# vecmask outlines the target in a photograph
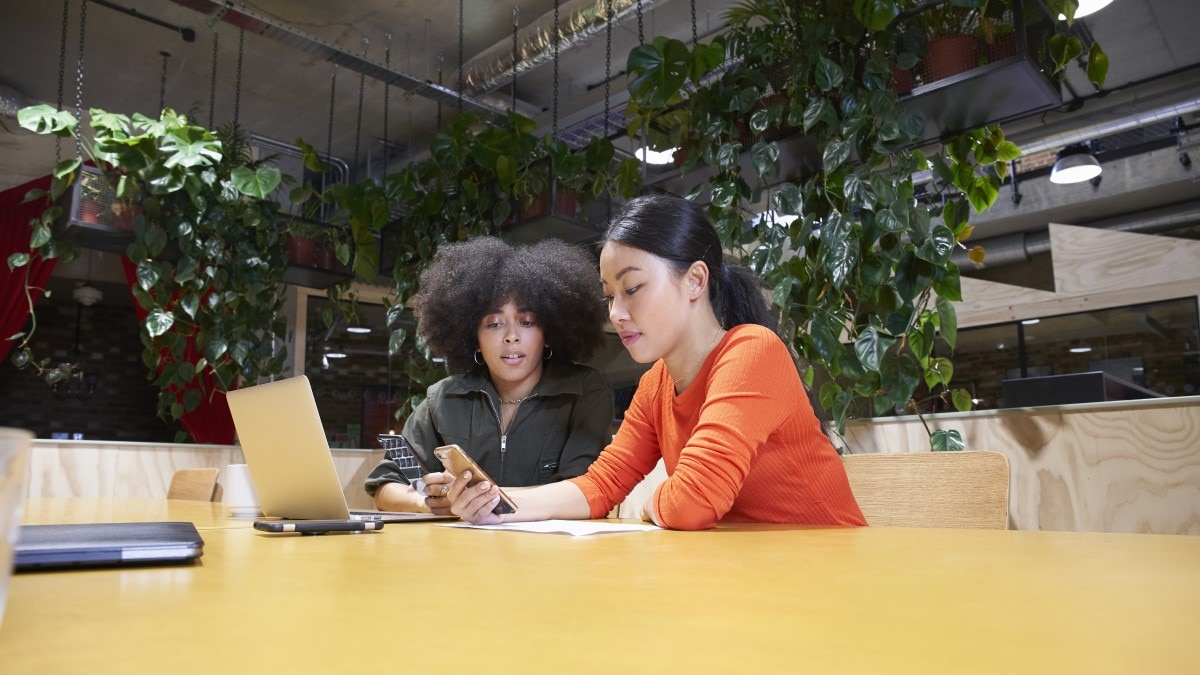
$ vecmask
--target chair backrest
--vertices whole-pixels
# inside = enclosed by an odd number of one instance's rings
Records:
[[[207,501],[217,501],[220,497],[220,485],[216,482],[220,469],[212,468],[193,468],[177,470],[173,475],[167,493],[167,499],[177,499]]]
[[[981,451],[850,454],[842,457],[852,490],[869,525],[878,526],[1008,529],[1009,476],[1009,460],[1002,453]]]

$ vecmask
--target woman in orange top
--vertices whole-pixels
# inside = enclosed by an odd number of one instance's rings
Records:
[[[622,501],[662,457],[668,476],[643,507],[643,518],[667,528],[690,530],[709,528],[718,522],[765,522],[855,526],[866,524],[850,489],[840,458],[820,428],[788,350],[773,330],[775,322],[758,278],[745,268],[723,264],[719,237],[700,206],[672,196],[646,196],[629,201],[610,224],[600,258],[600,270],[611,321],[634,360],[655,365],[643,376],[616,437],[584,475],[567,481],[510,493],[519,510],[506,516],[491,513],[499,498],[496,487],[485,482],[467,488],[469,473],[450,487],[451,510],[471,523],[492,523],[559,518],[601,518]]]

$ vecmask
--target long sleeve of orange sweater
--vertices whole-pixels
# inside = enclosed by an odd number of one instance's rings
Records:
[[[584,476],[572,479],[588,500],[592,518],[604,517],[663,458],[668,478],[653,495],[655,511],[661,523],[669,528],[691,530],[712,527],[717,521],[798,523],[825,525],[866,525],[851,491],[840,459],[819,427],[785,344],[770,330],[753,324],[732,328],[707,358],[691,387],[676,397],[672,380],[661,360],[644,375],[616,437]]]

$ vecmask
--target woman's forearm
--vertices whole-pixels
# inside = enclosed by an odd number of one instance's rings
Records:
[[[425,497],[417,493],[415,489],[408,485],[396,482],[388,482],[380,486],[375,495],[374,502],[377,509],[387,511],[430,512],[430,508],[426,504]]]
[[[590,509],[584,494],[575,484],[568,481],[562,481],[532,488],[521,490],[511,495],[518,508],[516,513],[505,517],[506,522],[543,520],[552,519],[590,519]]]

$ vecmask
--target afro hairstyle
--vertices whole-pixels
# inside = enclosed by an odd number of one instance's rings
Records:
[[[514,246],[490,236],[441,246],[431,264],[422,272],[414,302],[414,312],[418,319],[417,331],[432,354],[444,358],[451,372],[466,372],[474,367],[478,325],[484,316],[511,300],[534,313],[555,359],[570,362],[585,362],[603,342],[603,324],[607,319],[596,261],[582,248],[552,238],[532,245]]]

